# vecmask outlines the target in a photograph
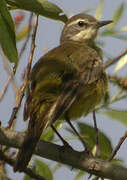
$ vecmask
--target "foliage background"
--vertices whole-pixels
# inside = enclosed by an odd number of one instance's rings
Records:
[[[98,38],[100,44],[106,55],[104,59],[105,61],[110,58],[115,57],[126,48],[127,35],[126,8],[127,10],[126,0],[121,0],[117,1],[113,0],[109,1],[109,0],[103,2],[98,0],[88,1],[80,0],[76,1],[72,0],[67,1],[61,0],[62,1],[54,0],[51,1],[56,4],[63,9],[66,14],[70,16],[71,15],[76,14],[84,10],[88,10],[89,14],[93,15],[100,16],[106,20],[112,19],[112,15],[116,12],[117,9],[121,7],[121,11],[117,12],[117,16],[116,21],[118,23],[114,28],[119,31],[121,36],[113,37],[113,34],[103,37],[102,36]],[[112,108],[126,111],[124,114],[118,112],[110,111],[109,116],[99,113],[97,115],[98,128],[105,133],[112,143],[114,147],[118,142],[120,138],[124,133],[126,129],[127,119],[127,110],[126,105],[127,103],[125,98],[124,100],[113,104]],[[40,16],[39,19],[39,23],[36,41],[36,49],[34,54],[34,58],[33,65],[45,52],[45,51],[53,48],[59,44],[59,40],[60,34],[63,24],[59,21],[54,21],[50,19]],[[14,91],[12,85],[10,84],[6,93],[0,104],[0,111],[1,115],[2,126],[6,126],[12,111],[12,107],[14,106],[15,98]],[[60,167],[57,163],[59,169],[55,172],[53,176],[55,180],[62,179],[60,180],[70,179],[74,179],[78,173],[76,170],[72,170],[71,167],[64,166]],[[26,67],[27,63],[28,56],[30,51],[30,40],[27,46],[18,66],[16,77],[17,84],[19,88],[23,81],[22,79],[23,73]],[[60,133],[65,137],[70,137],[69,143],[77,150],[83,150],[82,146],[75,136],[70,133],[66,129],[67,127],[66,122],[60,130]],[[8,76],[7,72],[4,68],[3,62],[1,59],[0,64],[0,74],[1,72],[0,80],[0,84],[1,90],[7,80]],[[18,117],[15,126],[17,130],[23,131],[26,125],[22,119],[23,108],[21,108],[18,114]],[[124,160],[125,165],[127,162],[127,152],[126,154],[127,143],[125,142],[118,153],[117,158]],[[7,170],[9,173],[9,177],[13,179],[17,179],[17,177],[22,179],[22,175],[19,176],[19,172],[14,174],[11,167],[8,167]],[[81,118],[81,122],[89,123],[89,125],[93,124],[92,116],[91,114],[85,118]],[[25,18],[20,27],[20,30],[24,28],[27,25],[29,14],[28,12],[24,12],[25,14]],[[123,68],[120,69],[120,71],[116,72],[117,75],[125,77],[126,73],[126,63]],[[110,93],[111,98],[117,90],[117,86],[110,84]],[[46,164],[55,171],[54,166],[56,163],[46,160]],[[17,43],[18,50],[21,49],[24,40],[23,39]],[[110,73],[113,73],[116,67],[116,64],[106,71]],[[41,165],[49,175],[48,167],[45,164]],[[79,173],[76,180],[82,179],[83,173]],[[55,136],[54,142],[61,144]],[[15,11],[17,12],[12,12],[12,16],[13,16],[20,11]],[[52,179],[52,175],[50,175],[48,179]],[[113,116],[115,120],[112,120],[111,116]],[[83,177],[83,179],[87,179],[87,177]],[[76,127],[76,122],[73,122]],[[39,163],[37,160],[36,162],[38,165]],[[123,32],[122,28],[125,27]],[[117,67],[121,67],[118,64]],[[45,162],[44,158],[42,162]],[[97,12],[97,7],[98,9],[98,15]],[[103,8],[101,8],[103,3]],[[12,64],[9,65],[12,67]]]

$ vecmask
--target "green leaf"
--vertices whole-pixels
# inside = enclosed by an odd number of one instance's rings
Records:
[[[52,129],[50,127],[48,130],[43,133],[42,134],[40,139],[43,140],[48,141],[52,141],[54,138],[54,133]]]
[[[121,57],[116,66],[114,72],[115,74],[117,72],[127,64],[127,54],[125,54],[125,55]]]
[[[56,164],[53,168],[52,170],[53,174],[60,168],[63,166],[61,163],[56,163]]]
[[[16,41],[14,29],[14,24],[10,14],[6,6],[6,4],[5,0],[0,0],[0,43],[3,50],[3,51],[8,58],[10,62],[15,62],[16,64],[18,60],[18,56],[16,46]]]
[[[25,175],[24,180],[34,180],[34,179],[27,175]]]
[[[114,29],[110,30],[107,29],[103,31],[98,35],[103,36],[111,36],[117,33],[117,31],[113,30]]]
[[[35,160],[36,173],[44,177],[45,178],[47,179],[45,180],[53,180],[52,172],[51,171],[48,165],[41,161],[37,160]]]
[[[87,8],[86,10],[86,8],[82,10],[81,13],[85,14],[90,12],[90,11],[94,9],[95,8]]]
[[[46,179],[47,180],[53,180],[53,178],[51,170],[50,170],[48,165],[41,161],[37,160],[35,160],[35,163],[32,169],[34,172],[40,175]],[[34,179],[27,175],[24,177],[24,180],[34,180]]]
[[[17,7],[21,9],[27,10],[38,14],[55,20],[59,20],[63,22],[66,22],[68,18],[67,17],[63,12],[61,8],[60,8],[56,5],[53,3],[46,0],[6,0],[9,5]]]
[[[29,28],[27,24],[21,31],[17,33],[16,38],[17,41],[19,41],[23,39],[24,37],[25,39],[28,32]]]
[[[8,6],[8,9],[9,11],[18,10],[18,8],[13,6]]]
[[[114,29],[110,30],[106,29],[107,30],[102,31],[99,35],[103,37],[110,36],[113,38],[116,38],[122,40],[127,41],[127,36],[126,35],[121,33],[121,32]]]
[[[104,112],[100,112],[106,115],[110,118],[114,120],[116,120],[124,124],[125,125],[127,125],[127,111],[123,111],[115,109],[108,109]]]
[[[127,41],[127,36],[122,34],[115,34],[111,36],[114,38],[115,38],[125,41]]]
[[[24,178],[24,180],[35,180],[29,176],[30,175],[25,175]],[[36,166],[32,167],[32,171],[36,172],[35,171],[35,167]]]
[[[95,15],[94,15],[96,19],[100,20],[102,16],[102,11],[104,4],[104,0],[100,0],[99,4],[96,10]]]
[[[78,123],[78,125],[80,132],[83,137],[85,137],[85,141],[87,145],[91,150],[91,151],[95,149],[96,143],[96,135],[95,128],[92,127],[92,126],[82,123]],[[101,157],[104,159],[107,159],[111,154],[113,149],[111,144],[110,140],[103,132],[99,131],[99,145],[101,153]]]
[[[113,15],[112,19],[113,21],[113,23],[109,24],[107,27],[107,29],[111,30],[113,28],[117,25],[123,13],[124,7],[124,3],[121,3],[120,7],[117,9]]]
[[[81,179],[85,174],[85,172],[80,170],[79,170],[74,179],[75,180],[81,180]]]
[[[53,141],[55,136],[54,135],[54,130],[53,132],[52,128],[49,128],[48,130],[47,128],[47,132],[46,130],[43,134],[42,132],[41,139],[41,140],[52,141]],[[58,130],[62,127],[63,121],[61,120],[57,120],[54,124],[55,129]]]

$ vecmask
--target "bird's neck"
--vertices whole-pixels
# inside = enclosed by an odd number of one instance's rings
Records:
[[[97,51],[101,58],[102,58],[102,52],[100,48],[96,45],[95,41],[90,39],[91,40],[87,40],[83,42],[79,41],[74,41],[70,40],[61,42],[61,44],[65,43],[69,43],[85,46],[83,45],[87,46],[86,45],[90,47],[96,51]]]
[[[91,40],[80,41],[76,40],[78,41],[68,40],[64,41],[66,40],[62,41],[61,40],[61,44],[66,43],[78,44],[82,45],[86,45],[93,48],[97,46],[96,45],[94,41],[94,40],[89,39]]]
[[[89,46],[90,47],[95,48],[96,46],[95,42],[93,41],[95,40],[87,40],[83,42],[84,44]]]
[[[89,42],[88,45],[89,46],[95,50],[96,50],[101,59],[103,59],[102,56],[102,52],[101,48],[98,47],[94,41],[93,42]]]

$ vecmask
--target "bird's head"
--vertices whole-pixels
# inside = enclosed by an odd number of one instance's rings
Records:
[[[61,43],[69,41],[86,42],[92,41],[96,38],[99,28],[112,22],[113,21],[98,21],[92,16],[85,14],[79,14],[70,18],[65,25],[62,32],[60,42],[61,40]]]

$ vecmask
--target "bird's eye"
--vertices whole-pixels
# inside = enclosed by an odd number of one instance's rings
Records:
[[[87,24],[83,21],[79,21],[78,24],[81,28],[82,27],[86,25]]]

